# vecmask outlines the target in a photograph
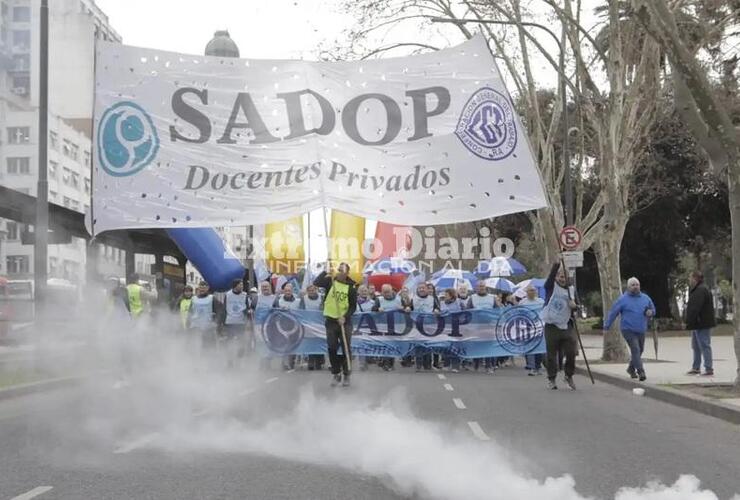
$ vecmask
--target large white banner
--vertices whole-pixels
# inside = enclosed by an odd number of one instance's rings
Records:
[[[479,36],[457,47],[417,56],[357,62],[319,62],[252,60],[187,55],[99,42],[96,55],[94,189],[92,218],[95,232],[121,228],[222,226],[262,223],[287,218],[324,206],[380,221],[409,225],[439,224],[481,219],[546,206],[545,196],[522,126],[484,39]]]

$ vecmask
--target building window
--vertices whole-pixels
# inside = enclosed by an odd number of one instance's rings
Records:
[[[50,190],[49,193],[49,201],[56,202],[58,197],[58,193],[56,191]]]
[[[27,157],[11,157],[6,159],[7,165],[7,174],[30,174],[30,159]]]
[[[83,153],[84,165],[89,167],[90,165],[91,155],[89,151],[83,151]]]
[[[12,241],[10,240],[15,240],[19,239],[19,223],[7,221],[6,225],[7,231],[7,240]]]
[[[74,173],[73,171],[72,176],[71,186],[72,185],[74,187],[79,189],[80,179],[80,177],[78,173]]]
[[[50,131],[49,134],[49,139],[50,145],[54,150],[58,150],[59,148],[59,144],[58,135],[55,131]]]
[[[64,185],[70,185],[72,174],[71,170],[63,166],[62,171],[62,181]]]
[[[29,273],[29,256],[24,256],[10,255],[6,257],[6,267],[8,275],[17,274],[22,274]]]
[[[26,144],[30,142],[30,127],[8,127],[7,130],[8,144]]]
[[[28,49],[30,48],[31,34],[29,30],[14,30],[12,34],[12,40],[14,48],[23,48]]]
[[[79,202],[75,200],[71,200],[71,202],[69,208],[70,208],[75,211],[79,211]]]
[[[89,178],[85,178],[84,181],[84,190],[86,194],[90,194],[91,188],[91,181]]]
[[[58,173],[58,163],[50,160],[49,165],[48,172],[48,176],[51,177],[56,178],[56,177]]]
[[[51,255],[48,259],[48,272],[50,276],[55,277],[56,277],[59,269],[58,258]]]
[[[16,54],[12,56],[13,61],[12,68],[15,71],[30,71],[30,54]]]
[[[21,96],[28,96],[30,92],[30,76],[15,76],[12,78],[11,91],[15,94]]]
[[[78,162],[79,154],[79,148],[77,145],[66,139],[63,139],[63,154],[68,157]]]
[[[63,206],[69,208],[70,208],[73,200],[68,197],[64,196],[63,199]]]
[[[30,22],[31,15],[30,11],[30,7],[24,6],[13,7],[13,16],[12,18],[14,22]]]

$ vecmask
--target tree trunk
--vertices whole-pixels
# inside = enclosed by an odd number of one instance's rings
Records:
[[[539,272],[542,277],[546,277],[553,263],[559,260],[559,248],[558,235],[555,231],[561,229],[560,224],[556,221],[550,208],[539,209],[537,213],[538,233],[540,237],[540,243],[544,254],[539,266]]]
[[[620,248],[627,222],[620,222],[606,229],[594,244],[594,249],[598,267],[603,308],[605,318],[611,306],[621,294]],[[618,327],[618,322],[614,322],[609,331],[604,331],[602,360],[607,361],[615,361],[619,362],[627,360],[625,345]]]
[[[734,387],[735,391],[740,393],[740,320],[739,316],[740,302],[740,151],[736,151],[735,156],[728,166],[728,184],[732,237],[732,269],[733,307],[734,348],[737,366]]]

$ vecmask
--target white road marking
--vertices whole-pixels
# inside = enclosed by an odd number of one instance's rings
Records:
[[[446,384],[444,384],[444,388],[448,391],[454,391],[454,389],[452,385],[448,383]]]
[[[143,436],[125,445],[121,446],[114,450],[114,454],[123,454],[128,453],[133,450],[140,447],[144,446],[160,436],[158,432],[154,432]]]
[[[455,405],[458,409],[466,409],[466,407],[462,400],[459,398],[453,398],[453,401]]]
[[[479,424],[475,421],[468,421],[468,425],[475,437],[482,441],[489,441],[490,437],[485,433]]]
[[[446,380],[446,376],[443,374],[439,374],[437,375],[440,380]]]
[[[290,369],[285,372],[288,374],[290,374],[295,372],[296,371],[293,367],[293,369]]]
[[[10,500],[29,500],[49,491],[54,488],[50,486],[39,486],[27,492],[14,497]]]
[[[278,377],[275,377],[265,380],[265,384],[270,384],[278,380]]]

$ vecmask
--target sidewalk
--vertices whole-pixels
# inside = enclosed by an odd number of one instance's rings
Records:
[[[729,397],[722,386],[730,385],[735,381],[737,365],[732,336],[716,336],[712,338],[714,377],[685,375],[692,365],[691,337],[664,337],[659,339],[658,352],[658,360],[656,360],[652,337],[648,331],[643,358],[647,379],[644,383],[631,379],[626,372],[627,363],[607,363],[601,362],[603,340],[601,336],[593,335],[583,335],[582,339],[594,378],[628,388],[640,387],[645,388],[645,395],[663,400],[738,423],[740,423],[740,397]],[[579,353],[578,364],[581,373],[585,375],[585,365]]]

